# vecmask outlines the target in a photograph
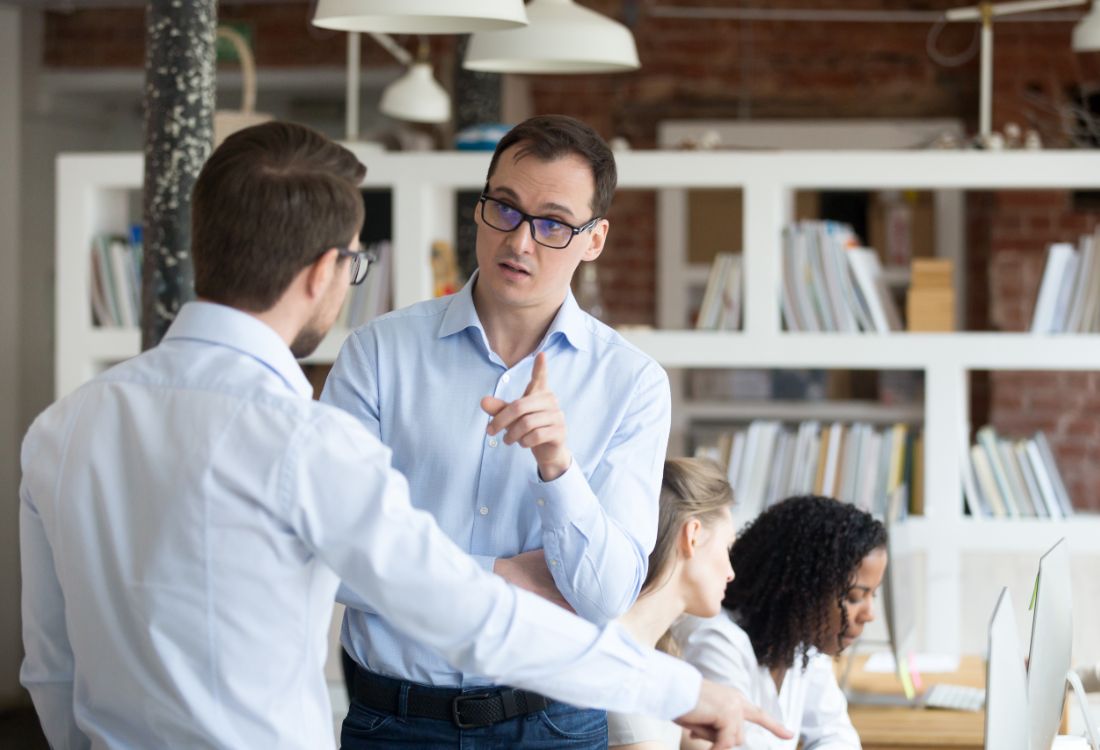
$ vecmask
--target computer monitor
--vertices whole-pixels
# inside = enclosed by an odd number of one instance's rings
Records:
[[[1070,558],[1067,544],[1063,538],[1040,558],[1033,601],[1033,614],[1027,675],[1027,705],[1031,748],[1038,750],[1049,748],[1058,732],[1064,707],[1066,676],[1071,666],[1073,629]]]
[[[986,677],[985,750],[1029,750],[1027,682],[1017,628],[1009,591],[1007,587],[1001,590],[990,623],[988,643],[989,650]]]

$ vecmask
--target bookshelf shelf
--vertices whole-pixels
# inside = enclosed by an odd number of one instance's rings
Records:
[[[724,421],[747,421],[757,419],[770,419],[791,422],[807,420],[836,421],[860,421],[876,423],[889,423],[900,422],[919,423],[923,418],[923,408],[921,404],[890,405],[867,401],[851,400],[750,400],[743,401],[694,399],[686,402],[680,407],[682,416],[690,420],[719,422]]]
[[[630,329],[623,334],[667,368],[809,368],[918,370],[924,373],[924,397],[921,407],[888,407],[846,402],[818,405],[782,402],[768,404],[770,419],[871,419],[865,408],[883,418],[922,421],[925,439],[924,516],[907,519],[896,531],[906,548],[922,553],[924,601],[958,603],[960,613],[974,596],[962,582],[965,554],[1010,551],[1033,558],[1061,535],[1068,538],[1074,554],[1100,555],[1100,516],[1080,516],[1065,520],[976,520],[964,516],[960,480],[968,414],[969,370],[1100,370],[1100,335],[1036,335],[1016,333],[981,333],[864,335],[785,333],[780,326],[781,230],[793,215],[793,192],[802,189],[927,189],[941,195],[967,189],[1100,189],[1100,154],[1093,152],[680,152],[658,151],[618,153],[620,190],[658,190],[658,319],[683,321],[687,284],[705,284],[706,268],[683,269],[685,191],[690,188],[738,188],[742,189],[744,301],[742,332]],[[65,394],[106,366],[139,352],[138,331],[93,328],[88,298],[90,242],[98,232],[122,232],[132,217],[134,195],[141,188],[142,162],[139,153],[59,156],[57,167],[56,393]],[[399,308],[430,296],[430,244],[435,239],[453,239],[455,189],[478,189],[483,185],[488,153],[387,153],[352,145],[369,169],[364,187],[390,188],[393,199],[393,302]],[[958,652],[963,618],[943,616],[950,608],[931,608],[924,619],[925,650]],[[705,402],[683,407],[685,416],[743,419],[755,416],[754,404]],[[308,362],[331,362],[348,332],[332,331]],[[940,240],[964,244],[960,234]]]
[[[1037,335],[1012,333],[890,334],[786,333],[764,336],[738,332],[706,331],[674,331],[632,329],[624,332],[627,338],[668,367],[822,368],[923,369],[931,363],[968,369],[1083,370],[1100,369],[1100,334]]]

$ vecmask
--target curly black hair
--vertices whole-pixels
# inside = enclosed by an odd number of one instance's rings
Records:
[[[736,615],[736,620],[748,635],[759,663],[771,669],[790,668],[800,647],[821,643],[829,630],[830,607],[840,607],[842,628],[848,627],[847,615],[843,602],[861,561],[876,548],[885,547],[887,538],[883,524],[853,505],[824,497],[807,495],[789,498],[771,506],[739,532],[729,556],[736,576],[727,586],[723,607]],[[808,666],[809,654],[803,648],[802,669]]]

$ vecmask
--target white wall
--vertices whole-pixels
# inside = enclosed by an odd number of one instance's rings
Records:
[[[0,5],[0,351],[5,353],[0,359],[0,491],[7,501],[0,503],[0,600],[6,603],[0,607],[0,706],[19,700],[18,670],[21,654],[19,607],[7,604],[18,601],[19,587],[18,536],[18,451],[20,432],[19,363],[20,313],[20,233],[19,229],[21,129],[21,72],[20,11],[12,6]]]

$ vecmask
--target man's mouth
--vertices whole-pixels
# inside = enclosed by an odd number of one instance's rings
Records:
[[[531,276],[531,272],[526,268],[523,265],[509,261],[502,261],[497,265],[506,270],[515,273]]]

